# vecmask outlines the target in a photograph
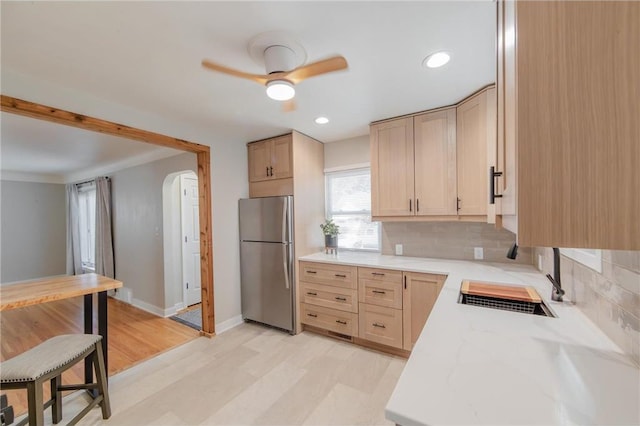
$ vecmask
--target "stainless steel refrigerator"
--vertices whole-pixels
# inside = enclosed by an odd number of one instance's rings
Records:
[[[293,197],[289,196],[239,199],[240,245],[241,279],[241,305],[243,318],[277,327],[292,332],[294,327],[294,277],[293,258],[294,254],[293,237]]]

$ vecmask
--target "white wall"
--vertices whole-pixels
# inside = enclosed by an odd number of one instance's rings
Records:
[[[65,185],[48,183],[19,182],[3,180],[0,183],[0,282],[5,283],[62,274],[66,273],[66,226]]]
[[[168,307],[165,302],[164,272],[163,185],[165,178],[172,173],[187,170],[197,171],[196,155],[192,153],[184,153],[179,155],[111,173],[115,263],[116,279],[123,281],[125,287],[131,290],[136,303],[143,302],[142,306],[149,305],[158,308],[158,314]],[[172,306],[175,301],[166,301]]]
[[[213,241],[216,323],[220,323],[240,315],[240,292],[238,226],[237,203],[239,198],[248,197],[247,162],[246,141],[233,139],[233,134],[226,138],[216,139],[211,137],[212,129],[200,124],[191,123],[172,117],[154,115],[153,113],[136,110],[116,102],[97,98],[84,93],[18,74],[3,67],[1,77],[2,94],[67,110],[206,145],[211,146]]]
[[[337,169],[349,167],[370,165],[369,135],[362,136],[324,144],[324,164],[325,170]]]

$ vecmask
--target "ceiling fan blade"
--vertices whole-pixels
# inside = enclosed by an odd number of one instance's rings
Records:
[[[289,99],[291,100],[284,101],[282,104],[282,108],[283,112],[292,112],[296,110],[298,108],[294,99]]]
[[[284,78],[296,84],[308,78],[323,74],[341,70],[348,68],[347,60],[341,56],[334,57],[308,64],[295,69],[285,74]]]
[[[229,75],[246,79],[251,80],[263,85],[269,81],[269,76],[265,75],[260,75],[248,73],[233,69],[210,61],[205,58],[202,62],[202,66],[206,68],[217,72],[224,73]]]

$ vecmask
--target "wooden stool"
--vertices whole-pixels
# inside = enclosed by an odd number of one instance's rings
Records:
[[[97,389],[97,394],[88,406],[87,406],[67,424],[74,425],[94,407],[100,403],[103,418],[108,419],[111,414],[107,386],[107,381],[101,344],[102,336],[89,334],[73,334],[56,336],[25,352],[0,364],[0,384],[3,389],[27,389],[28,399],[28,417],[22,420],[17,426],[25,425],[28,421],[30,426],[40,426],[44,424],[44,410],[50,406],[52,407],[52,420],[55,425],[62,419],[62,391],[85,389]],[[92,356],[96,379],[96,383],[71,385],[61,385],[61,374],[68,369],[89,356]],[[43,404],[43,384],[50,379],[51,399]]]

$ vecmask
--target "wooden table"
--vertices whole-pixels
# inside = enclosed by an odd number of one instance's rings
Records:
[[[20,308],[38,304],[80,296],[84,296],[84,333],[93,334],[93,295],[98,293],[98,333],[103,336],[102,343],[106,371],[108,371],[107,330],[107,291],[122,287],[122,282],[93,273],[70,276],[58,276],[15,283],[10,285],[0,286],[0,311]],[[93,378],[91,359],[87,358],[85,362],[85,382],[90,383]]]

